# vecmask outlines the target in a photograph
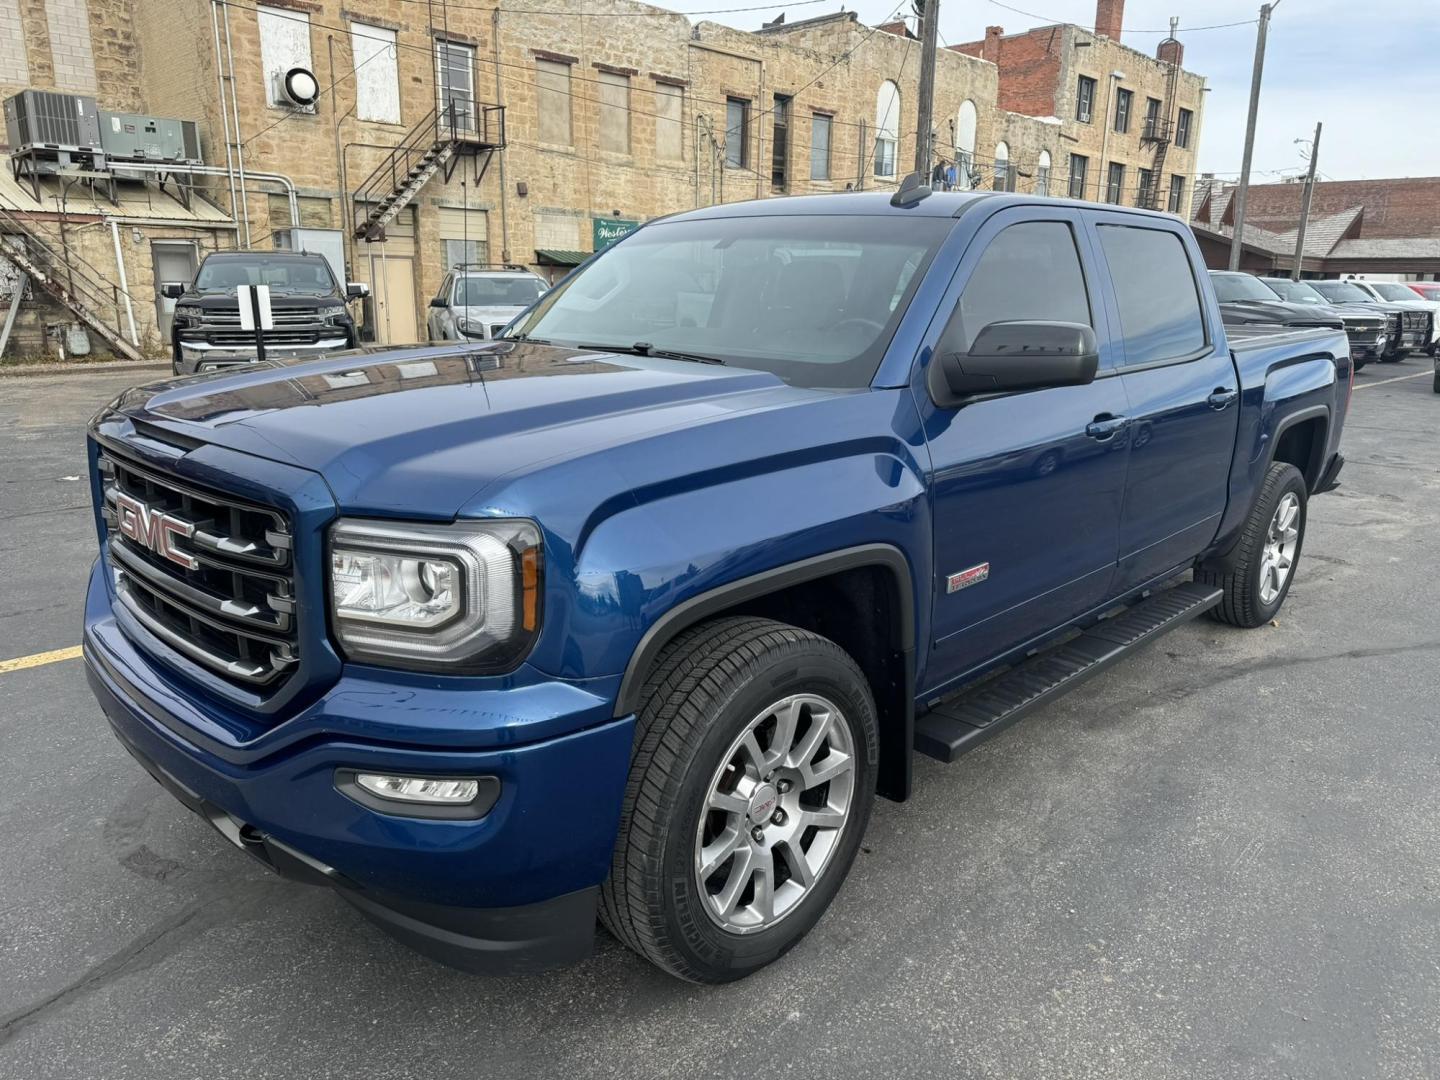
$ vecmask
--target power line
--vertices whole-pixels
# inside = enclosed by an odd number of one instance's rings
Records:
[[[743,13],[757,11],[767,11],[834,2],[832,0],[782,0],[778,3],[743,7],[697,10],[693,11],[674,11],[659,9],[647,11],[579,11],[551,8],[494,7],[474,4],[454,3],[440,3],[439,7],[457,10],[470,10],[488,13],[496,10],[509,14],[542,15],[561,15],[568,18],[575,17],[604,18],[663,17]],[[435,0],[401,0],[401,2],[430,7],[436,6]]]
[[[992,5],[1039,20],[1048,25],[1069,23],[1069,20],[1057,19],[1008,5],[998,0],[986,0]],[[1258,22],[1257,18],[1226,23],[1182,28],[1187,33],[1223,29],[1248,25],[1254,25]],[[1123,33],[1167,34],[1171,32],[1169,28],[1161,29],[1140,29],[1124,27]]]

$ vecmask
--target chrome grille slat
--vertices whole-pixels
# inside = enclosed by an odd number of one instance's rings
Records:
[[[165,647],[211,671],[253,689],[269,690],[293,670],[298,660],[290,527],[287,517],[279,510],[184,482],[134,462],[107,447],[102,449],[99,467],[104,483],[103,515],[110,528],[107,549],[123,610]],[[123,494],[126,515],[135,513],[134,499],[143,505],[143,513],[160,515],[179,531],[167,541],[156,543],[131,526],[129,536],[120,530],[119,496]]]

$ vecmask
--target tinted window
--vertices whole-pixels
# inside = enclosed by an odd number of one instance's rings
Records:
[[[1272,302],[1278,298],[1273,292],[1251,275],[1239,273],[1211,273],[1211,279],[1217,298],[1220,302],[1243,301],[1247,300]]]
[[[1262,282],[1282,298],[1290,302],[1312,304],[1328,304],[1327,300],[1310,286],[1303,282],[1293,282],[1287,279],[1264,278]]]
[[[1371,287],[1388,301],[1403,302],[1412,302],[1419,299],[1418,295],[1411,289],[1403,285],[1385,282],[1373,282]]]
[[[460,278],[453,303],[462,306],[521,306],[528,305],[540,296],[544,287],[537,278],[518,277],[482,277]]]
[[[1101,225],[1098,231],[1115,289],[1124,341],[1125,364],[1131,366],[1187,356],[1205,346],[1205,332],[1197,287],[1184,245],[1176,233],[1146,228]]]
[[[275,294],[335,294],[338,289],[327,262],[322,258],[255,253],[241,256],[210,257],[202,265],[193,288],[200,292],[231,292],[241,285],[268,285]]]
[[[1351,283],[1333,280],[1313,282],[1313,287],[1329,300],[1342,303],[1349,302],[1370,303],[1374,300],[1369,294]]]
[[[964,349],[968,349],[981,329],[994,322],[1025,320],[1062,321],[1093,325],[1083,273],[1070,227],[1060,222],[1028,222],[1008,226],[992,240],[968,280],[957,309]]]

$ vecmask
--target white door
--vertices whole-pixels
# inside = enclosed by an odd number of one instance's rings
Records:
[[[162,339],[168,341],[171,335],[174,308],[177,301],[160,295],[161,286],[167,282],[182,282],[187,288],[193,281],[198,268],[198,254],[196,244],[190,241],[157,241],[152,242],[152,259],[156,296],[156,320]]]

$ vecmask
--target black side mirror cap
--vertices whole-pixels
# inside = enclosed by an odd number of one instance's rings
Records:
[[[449,305],[447,300],[443,297],[437,297],[432,298],[429,302],[429,307],[434,308],[443,309],[448,308]]]
[[[161,288],[161,294],[164,298],[171,299],[178,299],[185,293],[186,287],[184,283],[176,282],[163,282]]]
[[[956,405],[971,397],[1091,383],[1098,369],[1098,347],[1092,327],[1076,323],[1037,321],[994,322],[983,328],[965,354],[945,349],[950,333],[943,334],[932,370],[938,370],[941,379],[931,381],[932,395],[940,405]]]
[[[361,299],[369,295],[370,290],[368,285],[364,283],[348,282],[345,287],[345,295],[348,300],[352,300]]]

